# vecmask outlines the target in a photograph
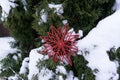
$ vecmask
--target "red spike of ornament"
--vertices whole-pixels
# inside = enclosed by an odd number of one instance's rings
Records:
[[[46,33],[49,35],[45,36],[41,36],[39,37],[46,42],[43,44],[44,48],[42,51],[42,53],[46,53],[50,56],[48,57],[52,57],[53,61],[56,62],[59,60],[62,61],[66,61],[72,66],[71,56],[74,56],[75,54],[78,50],[77,46],[76,45],[76,40],[78,37],[78,35],[76,34],[73,35],[73,31],[69,31],[68,33],[68,29],[69,25],[67,24],[63,27],[65,28],[59,27],[57,30],[54,26],[50,26],[51,32]]]

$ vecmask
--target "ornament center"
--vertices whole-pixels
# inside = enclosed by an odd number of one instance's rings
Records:
[[[64,42],[63,41],[59,41],[58,44],[59,48],[60,47],[64,45]]]

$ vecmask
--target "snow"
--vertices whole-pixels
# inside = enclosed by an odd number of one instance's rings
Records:
[[[12,76],[8,77],[8,80],[18,80],[18,77],[16,76]]]
[[[63,20],[62,22],[64,25],[68,23],[68,21],[67,20]]]
[[[18,73],[22,74],[25,74],[27,71],[29,59],[29,57],[26,57],[22,62],[22,67],[21,65],[20,72]]]
[[[78,31],[79,38],[83,37],[83,31],[81,30]]]
[[[9,43],[12,41],[16,41],[11,37],[1,37],[0,40],[0,45],[1,43],[0,48],[0,61],[6,57],[9,53],[13,53],[17,51],[17,49],[15,49],[11,48]],[[0,65],[0,69],[1,69],[1,63]],[[2,71],[0,71],[0,72],[1,72]]]
[[[2,8],[2,16],[1,20],[5,20],[3,19],[6,18],[9,13],[9,12],[11,8],[11,5],[13,7],[17,6],[15,4],[10,2],[11,1],[15,1],[13,0],[8,1],[10,0],[0,0],[0,4]]]
[[[109,57],[107,53],[107,51],[108,51],[113,47],[117,48],[120,47],[120,25],[120,10],[117,10],[116,12],[111,15],[100,21],[96,27],[91,30],[87,36],[80,40],[79,40],[77,45],[79,49],[78,55],[83,55],[85,59],[89,62],[87,65],[87,66],[91,68],[96,77],[96,80],[108,80],[112,79],[113,80],[118,80],[119,78],[119,74],[118,76],[117,70],[118,66],[119,66],[117,61],[110,61]],[[30,80],[31,80],[33,75],[38,75],[39,79],[48,80],[52,78],[52,76],[57,74],[58,73],[59,73],[63,74],[67,76],[65,80],[79,80],[76,76],[75,78],[73,71],[67,72],[64,66],[58,65],[56,68],[56,73],[55,73],[45,67],[43,67],[38,73],[39,69],[36,66],[39,59],[41,60],[45,60],[43,55],[37,52],[43,48],[39,48],[37,49],[33,49],[30,53],[30,60],[29,67],[30,73],[29,71],[29,76],[28,76]],[[62,80],[63,80],[63,76],[59,74],[57,79]],[[81,36],[79,37],[83,36],[83,32],[80,30],[79,29],[78,34]],[[71,31],[73,31],[73,29],[68,30]],[[42,75],[45,74],[44,76]],[[46,59],[48,59],[47,57]],[[49,73],[46,73],[47,72]],[[83,75],[84,77],[84,74]]]
[[[76,76],[74,79],[75,80],[79,80]]]
[[[1,60],[6,57],[9,53],[13,53],[16,52],[17,49],[15,49],[11,48],[9,43],[12,41],[16,41],[11,37],[4,37],[0,38],[0,45],[1,43],[0,48],[0,60]]]
[[[63,8],[62,4],[48,4],[49,8],[54,9],[54,13],[58,13],[56,14],[59,15],[63,14],[64,10],[63,12]]]
[[[64,80],[78,80],[78,78],[76,77],[74,77],[74,73],[71,71],[67,74],[67,78]]]
[[[41,16],[40,20],[38,22],[39,26],[41,23],[46,23],[47,22],[48,14],[47,13],[43,8],[40,12]],[[38,17],[37,11],[36,14]]]
[[[40,79],[44,80],[48,80],[52,79],[59,80],[64,80],[63,78],[63,74],[64,75],[68,78],[64,79],[67,80],[78,80],[78,78],[74,76],[74,75],[73,71],[71,71],[67,72],[64,66],[60,65],[57,65],[55,71],[54,72],[46,67],[47,66],[41,66],[41,68],[38,68],[37,66],[38,62],[49,59],[50,58],[46,55],[39,54],[41,53],[38,51],[41,51],[43,47],[39,47],[41,48],[38,48],[31,50],[29,58],[28,68],[29,70],[28,79],[30,80],[34,79],[32,78],[37,75],[38,79],[38,80],[42,80]],[[55,75],[55,79],[54,77]]]
[[[16,62],[18,59],[19,58],[15,55],[14,54],[13,58]]]
[[[42,21],[46,23],[47,21],[47,14],[43,8],[41,11],[42,16],[41,14],[41,17]]]
[[[17,5],[13,3],[11,3],[15,1],[14,0],[0,0],[0,4],[2,8],[2,16],[1,20],[3,21],[8,15],[11,8],[12,7],[16,7]],[[27,11],[26,4],[27,6],[26,0],[21,0],[23,3],[25,11],[26,9]],[[13,1],[11,2],[9,1]]]
[[[120,0],[116,0],[114,7],[113,5],[113,10],[119,10],[120,8]]]
[[[50,80],[54,74],[55,73],[51,72],[53,71],[46,68],[42,68],[42,69],[39,74],[38,76],[39,80],[42,80],[40,79],[45,80]]]
[[[57,66],[56,71],[57,74],[58,72],[63,74],[67,74],[67,72],[65,68],[63,67],[65,66]]]
[[[64,80],[62,76],[59,76],[59,80]]]
[[[39,51],[43,48],[41,47],[36,49],[31,50],[29,58],[30,59],[29,64],[29,70],[28,79],[31,80],[33,76],[38,74],[39,72],[39,70],[36,65],[38,64],[36,63],[40,60],[44,60],[48,59],[48,56],[45,56],[37,52]]]
[[[26,0],[21,0],[23,3],[25,11],[26,10],[27,10],[26,6],[27,4]]]
[[[117,70],[118,64],[115,63],[117,62],[114,62],[110,61],[109,56],[108,56],[106,51],[107,51],[111,50],[109,49],[113,47],[117,48],[120,47],[120,30],[119,32],[120,28],[120,10],[117,10],[115,13],[107,17],[99,22],[97,26],[90,31],[88,35],[81,40],[78,41],[78,45],[77,45],[79,49],[78,55],[83,55],[88,62],[89,62],[87,66],[89,66],[93,71],[97,69],[99,71],[93,74],[97,75],[96,76],[96,80],[108,80],[112,78],[112,80],[117,80],[119,76],[118,77]]]
[[[93,71],[96,77],[96,80],[118,80],[119,78],[119,76],[117,72],[117,69],[119,65],[117,61],[110,61],[109,57],[107,53],[110,49],[110,48],[114,47],[116,48],[120,47],[120,8],[120,0],[116,0],[116,2],[113,8],[113,9],[117,11],[113,14],[100,21],[96,27],[91,30],[87,36],[80,40],[79,40],[77,45],[79,49],[78,55],[83,55],[84,57],[88,62],[87,66],[91,68]],[[38,76],[39,80],[48,80],[52,78],[55,74],[60,73],[67,76],[65,80],[79,80],[76,76],[75,78],[73,71],[67,72],[64,66],[58,65],[56,68],[55,73],[51,70],[47,69],[46,67],[42,67],[41,71],[37,66],[36,66],[40,59],[42,61],[48,59],[48,56],[45,56],[39,53],[39,51],[43,48],[41,47],[36,49],[31,50],[29,57],[28,57],[23,60],[21,68],[19,73],[22,74],[26,73],[26,68],[30,69],[29,70],[28,79],[31,80],[32,80],[32,77],[36,75]],[[9,42],[12,41],[14,41],[14,39],[10,37],[3,37],[5,38],[0,38],[0,44],[3,44],[1,45],[0,46],[0,60],[1,60],[6,57],[9,53],[13,53],[16,52],[16,49],[12,49],[10,46]],[[0,0],[0,4],[2,7],[2,14],[3,18],[8,16],[7,15],[9,14],[10,6],[14,7],[16,5],[6,0]],[[63,14],[63,8],[62,4],[48,4],[49,8],[54,9],[54,13],[58,13],[56,14],[59,15]],[[41,12],[42,15],[41,18],[43,22],[47,22],[47,14],[43,9]],[[58,80],[64,80],[62,75],[58,75]],[[78,33],[82,38],[83,34],[82,30],[79,30]],[[67,24],[67,20],[62,20],[63,24]],[[12,76],[8,78],[12,78],[14,80],[15,80],[18,78],[16,77]],[[25,8],[25,5],[27,5],[25,0],[22,0]],[[16,60],[17,60],[17,57],[16,56],[12,57]],[[97,70],[96,72],[94,71]],[[83,76],[84,78],[84,73]],[[71,30],[73,30],[72,28]],[[21,56],[20,54],[19,56]],[[1,70],[1,66],[0,68]],[[14,77],[14,79],[13,78]]]

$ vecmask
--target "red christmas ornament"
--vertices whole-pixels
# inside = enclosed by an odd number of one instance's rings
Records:
[[[78,50],[77,46],[76,45],[76,40],[78,37],[78,35],[77,34],[73,34],[73,31],[69,31],[68,33],[68,29],[69,25],[67,23],[64,28],[60,27],[57,29],[53,26],[50,27],[51,31],[51,32],[46,33],[49,35],[47,36],[40,36],[40,37],[45,43],[43,44],[44,48],[42,51],[42,53],[46,53],[50,56],[48,57],[52,57],[53,61],[55,62],[59,60],[62,61],[66,61],[72,66],[71,56],[74,56],[75,54]]]

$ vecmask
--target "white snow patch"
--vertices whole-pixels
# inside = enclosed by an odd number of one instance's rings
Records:
[[[12,41],[16,41],[11,37],[1,37],[0,40],[0,45],[1,43],[0,48],[0,60],[1,60],[6,57],[9,53],[13,53],[16,52],[17,49],[13,48],[15,49],[11,48],[10,43]]]
[[[45,24],[47,21],[48,14],[47,13],[43,8],[40,12],[41,16],[41,18],[38,22],[39,25],[44,22]],[[36,14],[37,16],[37,13]]]
[[[57,15],[60,15],[64,13],[62,4],[48,4],[49,8],[54,9],[55,9],[54,12],[55,13],[57,13]]]
[[[83,37],[83,31],[81,30],[78,31],[79,38]]]
[[[22,67],[21,65],[20,72],[18,73],[22,74],[25,74],[27,71],[29,61],[29,57],[26,57],[22,62]]]
[[[46,68],[43,68],[40,72],[38,76],[39,80],[42,80],[40,79],[45,80],[49,80],[53,77],[54,73],[52,72],[53,71]]]
[[[16,62],[18,59],[19,58],[15,55],[14,54],[13,58]]]
[[[113,5],[113,10],[119,10],[120,8],[120,0],[116,0],[114,7]]]
[[[64,77],[60,75],[59,78],[59,80],[65,80],[62,78]]]
[[[38,64],[36,63],[40,60],[44,60],[48,59],[48,56],[45,56],[37,52],[39,51],[43,48],[41,47],[36,49],[31,50],[29,57],[29,70],[28,79],[31,80],[32,80],[32,78],[33,76],[38,74],[39,72],[39,70],[36,65]]]
[[[80,80],[76,77],[74,77],[74,80]]]
[[[29,73],[28,78],[29,80],[33,80],[33,76],[37,76],[38,78],[38,80],[49,80],[54,78],[55,75],[55,80],[64,80],[63,75],[64,75],[67,77],[65,80],[79,80],[76,76],[75,78],[73,71],[69,70],[71,71],[67,72],[64,66],[60,65],[59,65],[56,67],[55,72],[54,72],[46,67],[47,66],[41,66],[40,70],[37,66],[36,66],[40,59],[42,61],[50,58],[46,55],[43,55],[38,52],[38,51],[42,51],[40,50],[44,48],[43,47],[39,47],[41,48],[38,48],[31,50],[29,58]],[[64,74],[62,75],[59,74]]]
[[[68,21],[67,20],[63,20],[62,22],[64,25],[68,23]]]
[[[110,61],[109,57],[106,51],[111,50],[109,49],[113,47],[117,48],[120,47],[120,30],[119,32],[120,28],[120,10],[117,10],[115,13],[100,21],[96,27],[90,31],[88,35],[81,40],[78,41],[78,46],[79,50],[78,54],[81,55],[83,55],[88,62],[89,62],[88,65],[92,70],[96,70],[97,68],[98,72],[95,73],[96,77],[96,80],[108,80],[112,78],[112,80],[118,80],[119,75],[118,77],[117,70],[118,64],[115,63],[117,62],[114,62]]]
[[[0,48],[0,61],[6,57],[9,53],[14,53],[18,50],[16,49],[11,48],[9,43],[12,41],[16,41],[11,37],[0,37],[0,45],[1,43]],[[0,66],[0,73],[1,71],[2,67],[1,69],[1,63]]]
[[[25,10],[27,10],[26,5],[27,7],[27,3],[26,0],[22,0],[24,7]]]
[[[41,16],[42,21],[46,23],[47,21],[47,11],[46,13],[44,9],[42,9],[41,12],[42,15]]]
[[[73,80],[74,79],[74,75],[72,71],[70,71],[67,76],[66,80]]]
[[[10,2],[11,1],[15,1],[13,0],[8,1],[10,0],[0,0],[0,4],[2,8],[2,16],[1,20],[4,20],[8,15],[12,5],[12,7],[13,7],[17,6],[15,4]]]
[[[56,71],[57,74],[58,72],[63,74],[66,75],[67,73],[66,68],[65,70],[64,66],[57,66]]]
[[[18,76],[11,76],[7,78],[9,79],[7,80],[18,80]],[[22,80],[23,80],[23,79],[22,78]]]

